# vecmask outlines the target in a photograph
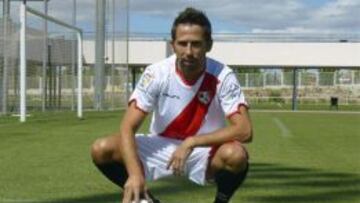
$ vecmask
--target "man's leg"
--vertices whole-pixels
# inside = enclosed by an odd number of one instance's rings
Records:
[[[244,147],[240,143],[236,142],[232,142],[230,143],[226,143],[219,147],[210,163],[210,170],[214,175],[217,186],[217,191],[214,203],[227,203],[245,179],[248,169],[248,160],[247,153]]]
[[[118,135],[114,135],[105,138],[101,138],[95,141],[92,146],[91,153],[92,158],[95,165],[105,176],[115,184],[122,188],[124,188],[128,176],[125,165],[122,162],[122,158],[118,145],[119,147],[120,140]],[[159,202],[148,190],[148,194],[154,203]]]
[[[122,188],[127,180],[127,174],[125,166],[122,163],[121,153],[118,149],[118,145],[120,141],[119,136],[113,135],[115,136],[110,136],[105,138],[101,138],[95,141],[92,146],[91,153],[92,158],[94,163],[99,170],[110,180],[115,184]]]

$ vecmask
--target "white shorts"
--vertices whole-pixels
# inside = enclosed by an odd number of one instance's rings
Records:
[[[136,138],[139,156],[142,162],[144,169],[145,176],[148,181],[156,180],[160,178],[169,176],[173,175],[173,171],[170,168],[169,171],[166,167],[173,153],[182,141],[178,140],[155,135],[151,135],[137,134]],[[211,147],[196,147],[192,152],[188,158],[185,166],[184,175],[188,177],[192,181],[198,184],[202,185],[206,185],[206,173],[210,155]]]

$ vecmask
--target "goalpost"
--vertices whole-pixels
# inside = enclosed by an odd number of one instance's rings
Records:
[[[26,38],[27,30],[27,14],[29,13],[45,20],[64,27],[71,30],[76,33],[77,43],[77,105],[77,117],[82,118],[83,114],[82,88],[82,72],[83,68],[82,63],[82,30],[79,28],[69,24],[50,16],[35,10],[22,3],[20,6],[20,60],[19,64],[20,78],[19,86],[20,100],[20,122],[26,122],[27,102],[27,94],[26,96],[27,87],[26,80],[28,64],[27,63],[27,55],[28,57],[27,48]],[[44,80],[46,79],[42,78]]]

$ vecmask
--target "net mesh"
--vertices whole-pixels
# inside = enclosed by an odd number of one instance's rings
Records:
[[[77,45],[76,32],[63,26],[54,23],[38,16],[32,14],[28,12],[27,17],[26,47],[27,55],[27,74],[26,78],[27,88],[26,92],[27,96],[27,109],[32,110],[38,110],[43,109],[47,110],[74,109],[75,104],[76,72],[77,53],[76,46]],[[45,22],[47,26],[48,33],[45,32]]]
[[[130,90],[128,85],[129,83],[130,73],[128,73],[127,62],[128,53],[127,48],[128,39],[127,32],[128,27],[127,22],[127,9],[128,9],[127,5],[126,0],[118,0],[114,1],[108,1],[106,8],[106,26],[105,24],[106,32],[105,55],[105,64],[106,62],[105,71],[105,77],[104,84],[105,82],[104,95],[104,109],[112,109],[125,108],[127,105],[127,98]],[[118,19],[114,22],[113,19]]]
[[[19,29],[19,24],[14,21],[8,16],[2,16],[5,18],[1,19],[0,34],[0,42],[1,40],[0,57],[1,62],[0,65],[0,96],[1,112],[5,113],[16,110],[18,105],[17,94],[18,96],[18,75],[19,53],[19,37],[18,33]]]
[[[130,73],[128,73],[127,59],[128,53],[127,49],[128,43],[127,28],[128,30],[127,22],[128,24],[127,15],[127,0],[117,0],[115,1],[107,1],[106,5],[105,40],[105,55],[104,78],[99,79],[103,82],[104,101],[102,103],[102,109],[121,109],[126,108],[129,91],[128,84],[131,77]],[[90,61],[84,63],[83,90],[84,108],[89,109],[93,109],[95,105],[95,89],[94,85],[95,81],[95,61]],[[89,44],[95,45],[95,32],[88,32],[84,34],[85,43],[90,42]],[[95,47],[90,47],[95,50]]]
[[[75,31],[59,25],[29,12],[27,12],[27,31],[26,35],[27,53],[26,81],[27,87],[26,93],[28,110],[75,110],[77,105],[76,101],[77,87],[77,39]],[[127,48],[127,7],[126,0],[108,0],[106,9],[105,75],[103,79],[104,83],[104,109],[112,109],[125,108],[127,104],[128,89]],[[0,19],[0,107],[1,114],[6,113],[17,113],[19,110],[19,60],[20,62],[19,49],[20,45],[19,38],[20,27],[19,22],[19,3],[13,3],[11,7],[11,18],[7,21]],[[94,108],[94,63],[90,57],[90,61],[83,60],[83,105],[84,109],[90,109]],[[95,33],[85,31],[84,36],[85,40],[94,42]],[[49,1],[49,15],[56,14],[53,3],[56,2]],[[59,16],[54,17],[71,25],[71,19],[69,20],[68,16],[63,19]],[[69,9],[73,6],[71,1],[63,2]],[[40,5],[33,3],[40,12],[43,12]],[[85,47],[94,51],[96,47]],[[113,60],[113,56],[116,56],[116,60]],[[46,31],[45,24],[47,24],[47,33]],[[81,56],[84,60],[86,56]],[[5,21],[7,26],[3,25]]]

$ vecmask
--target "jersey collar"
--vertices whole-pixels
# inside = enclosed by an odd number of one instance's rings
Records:
[[[183,73],[178,66],[175,67],[176,73],[180,78],[182,82],[188,86],[193,86],[204,73],[206,68],[203,69],[201,73],[198,77],[192,80],[187,80],[184,75]]]

